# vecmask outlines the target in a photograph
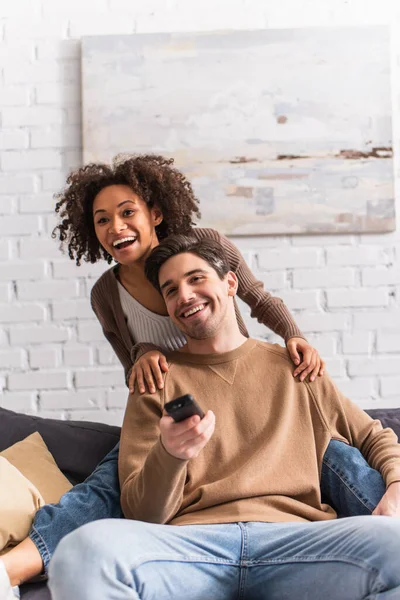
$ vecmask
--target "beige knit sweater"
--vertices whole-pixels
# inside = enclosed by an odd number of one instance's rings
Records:
[[[242,346],[226,354],[194,355],[178,351],[168,355],[170,367],[165,377],[165,388],[153,395],[132,395],[129,399],[122,430],[119,463],[122,507],[126,517],[155,523],[188,524],[203,524],[245,521],[281,522],[286,521],[317,521],[335,518],[335,511],[329,506],[320,502],[320,475],[323,456],[331,439],[341,440],[359,448],[371,466],[381,472],[387,484],[400,480],[400,446],[393,431],[384,428],[339,392],[327,374],[312,383],[298,381],[292,374],[292,366],[286,350],[279,346],[248,339]],[[212,409],[217,417],[214,434],[199,456],[188,461],[177,459],[167,453],[159,438],[159,422],[166,402],[185,393],[192,393],[204,410]]]
[[[193,228],[192,235],[198,239],[209,238],[221,243],[227,255],[231,270],[235,272],[238,278],[238,297],[251,307],[251,316],[282,337],[286,342],[292,337],[304,337],[286,306],[281,299],[274,297],[268,292],[264,290],[263,283],[254,277],[236,246],[226,238],[213,229]],[[141,340],[135,340],[131,338],[123,312],[120,300],[115,272],[116,266],[105,272],[94,285],[91,294],[92,307],[102,326],[104,334],[112,346],[124,368],[126,379],[132,366],[138,357],[155,346],[151,344],[140,344]],[[248,336],[247,330],[239,311],[235,304],[236,315],[241,333]]]

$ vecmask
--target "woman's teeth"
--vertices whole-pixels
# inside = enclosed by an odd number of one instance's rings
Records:
[[[184,317],[186,318],[191,315],[204,309],[205,305],[203,304],[201,304],[191,309],[183,314]]]
[[[136,238],[134,237],[127,237],[120,239],[113,242],[113,247],[119,249],[122,247],[125,247],[136,240]]]

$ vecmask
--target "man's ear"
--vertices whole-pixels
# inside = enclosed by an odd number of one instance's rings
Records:
[[[229,271],[226,276],[226,278],[228,286],[228,296],[232,296],[233,297],[236,295],[238,287],[238,279],[235,273],[231,271]]]

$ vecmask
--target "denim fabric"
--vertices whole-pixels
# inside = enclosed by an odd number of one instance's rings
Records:
[[[120,491],[118,477],[118,458],[119,444],[104,459],[84,483],[78,485],[62,497],[59,504],[45,506],[36,514],[30,536],[41,554],[46,570],[57,545],[64,536],[83,525],[100,519],[111,518],[119,518],[123,517],[120,505]],[[325,453],[322,471],[321,488],[324,500],[336,508],[341,516],[355,516],[370,514],[386,489],[380,474],[370,468],[358,450],[342,442],[331,441]]]
[[[59,541],[66,535],[81,526],[96,520],[108,518],[123,518],[120,502],[120,489],[118,475],[118,463],[119,443],[115,448],[104,458],[92,474],[82,483],[77,485],[64,495],[58,504],[48,504],[37,512],[29,535],[41,554],[46,572],[51,558]]]
[[[236,523],[219,525],[185,526],[156,525],[134,521],[104,520],[89,524],[72,533],[61,541],[50,565],[49,586],[54,600],[172,600],[292,600],[373,600],[392,600],[400,598],[400,571],[398,567],[400,552],[400,519],[383,517],[368,518],[368,516],[310,523]]]
[[[379,472],[370,467],[359,450],[342,442],[332,440],[328,446],[323,459],[321,475],[321,491],[322,499],[333,507],[340,517],[370,515],[384,494],[386,489],[384,480]]]

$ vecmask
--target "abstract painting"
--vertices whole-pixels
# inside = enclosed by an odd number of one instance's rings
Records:
[[[213,227],[228,235],[293,234],[361,232],[386,232],[395,229],[395,214],[392,139],[389,29],[384,26],[366,26],[202,33],[148,34],[86,37],[82,41],[83,129],[84,161],[109,161],[118,153],[155,153],[174,158],[177,166],[188,176],[200,201],[202,227]]]

